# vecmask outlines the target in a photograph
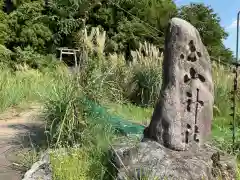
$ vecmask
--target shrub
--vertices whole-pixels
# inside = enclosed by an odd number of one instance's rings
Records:
[[[79,95],[76,89],[76,87],[69,83],[66,83],[63,89],[56,89],[54,96],[47,101],[45,109],[46,109],[45,115],[47,122],[47,126],[48,134],[50,142],[49,143],[55,146],[67,145],[71,146],[79,142],[81,138],[81,134],[85,125],[84,112],[84,108],[81,103],[78,96]]]
[[[130,87],[128,96],[127,97],[129,100],[135,104],[142,106],[154,106],[157,99],[158,99],[160,91],[162,80],[162,57],[160,54],[159,50],[154,46],[150,44],[145,42],[144,44],[140,44],[140,47],[138,51],[132,52],[133,60],[133,62],[131,68],[132,76],[129,81],[129,86],[127,87]]]
[[[11,58],[12,52],[3,45],[0,44],[0,66],[5,66],[5,65],[9,66],[11,62]]]
[[[161,78],[161,74],[159,73],[159,69],[147,68],[140,68],[138,69],[136,68],[133,73],[134,73],[133,77],[129,84],[130,84],[129,87],[132,86],[131,88],[130,94],[128,97],[131,102],[137,105],[144,106],[154,106],[159,96],[161,85],[162,80]]]
[[[148,43],[140,44],[139,50],[132,51],[133,61],[129,66],[122,54],[110,54],[108,57],[104,55],[105,39],[105,31],[101,32],[98,28],[92,28],[91,34],[88,34],[86,29],[83,31],[78,33],[76,43],[78,45],[85,50],[84,52],[88,57],[83,64],[83,69],[81,69],[81,82],[85,82],[82,86],[83,88],[87,88],[88,96],[102,97],[99,99],[108,99],[112,101],[130,101],[138,105],[142,105],[153,106],[160,92],[161,80],[161,73],[162,69],[161,65],[162,61],[159,50],[154,46]]]
[[[10,38],[8,38],[6,43],[8,48],[12,50],[18,47],[20,47],[23,49],[30,45],[36,52],[41,53],[46,53],[48,50],[48,45],[52,43],[52,39],[53,35],[51,29],[49,28],[51,25],[48,20],[48,17],[42,13],[45,11],[45,2],[42,0],[37,1],[28,1],[22,2],[17,6],[15,10],[11,12],[8,16],[8,20],[9,34]]]
[[[30,68],[42,70],[46,68],[55,68],[59,63],[55,58],[53,55],[43,55],[36,52],[29,46],[23,49],[22,49],[19,47],[18,46],[15,50],[15,56],[14,54],[16,61],[13,65],[14,67],[14,69],[16,69],[16,65],[28,65]]]

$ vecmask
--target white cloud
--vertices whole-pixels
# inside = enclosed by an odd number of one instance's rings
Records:
[[[182,2],[183,1],[185,0],[174,0],[175,4],[176,2],[177,4]]]
[[[237,20],[235,20],[231,23],[232,24],[228,26],[227,29],[230,29],[238,27],[237,26]]]

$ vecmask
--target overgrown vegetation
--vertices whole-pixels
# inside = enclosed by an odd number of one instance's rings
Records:
[[[52,69],[45,69],[46,72],[41,72],[37,70],[25,69],[27,70],[14,72],[10,69],[6,68],[1,68],[0,75],[0,99],[1,97],[0,111],[3,111],[10,107],[15,106],[20,106],[27,103],[36,102],[44,103],[48,98],[55,94],[56,88],[61,89],[68,81],[68,75],[66,70],[64,73],[64,68],[60,68],[51,72]]]
[[[164,35],[169,19],[174,16],[179,16],[189,21],[197,27],[213,59],[221,56],[221,60],[228,62],[233,60],[232,52],[223,45],[223,40],[228,35],[220,25],[220,19],[211,8],[201,4],[192,4],[178,9],[172,0],[159,1],[145,0],[129,0],[119,1],[103,0],[98,1],[92,0],[72,1],[68,0],[36,1],[21,0],[12,2],[0,0],[0,62],[2,68],[0,72],[0,97],[1,101],[0,110],[5,110],[9,107],[31,102],[39,102],[45,105],[45,117],[47,128],[48,143],[52,149],[51,158],[54,179],[58,180],[99,179],[108,179],[112,174],[107,169],[108,160],[106,152],[111,144],[123,138],[99,114],[91,112],[86,99],[107,108],[110,115],[118,115],[120,120],[123,119],[145,124],[149,122],[153,107],[159,95],[162,79],[162,53],[164,42]],[[228,67],[224,67],[213,62],[213,73],[215,88],[215,99],[213,129],[213,140],[217,146],[231,153],[230,104],[229,99],[233,78]],[[73,47],[82,50],[78,57],[82,60],[81,69],[74,74],[70,74],[67,68],[56,61],[56,48],[62,46]],[[239,141],[235,145],[239,147]],[[236,136],[239,137],[239,130]],[[238,117],[240,112],[238,108]]]
[[[104,49],[105,54],[114,53],[122,53],[127,61],[131,61],[131,51],[139,48],[139,42],[143,43],[146,41],[156,46],[162,52],[164,45],[164,35],[169,19],[175,16],[178,16],[191,22],[199,31],[203,39],[204,44],[207,46],[211,56],[218,59],[221,56],[222,61],[233,61],[233,55],[231,51],[223,45],[223,39],[227,39],[227,34],[223,27],[220,26],[220,19],[213,9],[203,4],[190,4],[190,6],[184,6],[178,9],[172,0],[167,0],[163,1],[159,0],[155,1],[151,0],[119,0],[115,1],[109,0],[73,0],[46,0],[30,1],[26,0],[16,1],[0,1],[0,19],[1,27],[0,44],[4,46],[13,52],[11,58],[13,62],[18,61],[18,57],[13,54],[18,54],[19,50],[24,51],[28,48],[34,51],[37,56],[41,55],[56,54],[58,47],[78,47],[75,40],[79,30],[83,30],[86,27],[89,31],[93,27],[99,27],[106,32],[106,43]],[[37,65],[32,66],[32,62],[26,61],[31,66],[37,68]],[[33,64],[37,61],[32,58]],[[2,62],[5,59],[1,58]],[[22,61],[17,63],[23,63]]]
[[[95,65],[93,69],[92,66],[86,66],[86,70],[91,67],[91,76],[82,76],[81,72],[76,75],[77,77],[82,78],[86,81],[91,83],[91,85],[82,84],[82,80],[78,82],[80,87],[77,91],[83,95],[91,98],[102,105],[109,108],[109,113],[116,114],[124,119],[126,119],[142,123],[150,120],[152,109],[154,103],[153,99],[157,99],[161,82],[161,65],[162,57],[154,58],[150,53],[148,56],[142,57],[141,50],[136,52],[138,61],[133,61],[130,67],[123,63],[125,59],[118,59],[115,64],[107,64],[108,69],[105,69],[109,57],[97,54],[97,60],[92,57],[88,59],[90,64],[94,63]],[[232,143],[231,139],[232,135],[230,128],[231,117],[229,115],[230,111],[230,101],[226,94],[230,94],[231,89],[232,75],[226,76],[226,72],[230,72],[231,70],[219,64],[213,63],[213,75],[215,86],[215,99],[213,129],[213,141],[218,147],[231,153]],[[78,120],[84,123],[85,127],[78,142],[77,143],[74,134],[79,134],[79,128],[76,132],[72,129],[66,133],[64,133],[64,129],[59,128],[54,133],[59,136],[63,133],[72,139],[74,139],[74,143],[83,145],[84,148],[93,148],[89,144],[94,144],[94,148],[99,146],[97,144],[103,142],[94,142],[95,138],[86,144],[82,139],[83,137],[89,139],[93,136],[98,138],[98,133],[91,132],[90,134],[84,134],[84,131],[92,129],[92,126],[88,127],[90,122],[97,122],[101,124],[103,119],[99,120],[99,116],[83,116]],[[58,127],[64,127],[69,130],[69,124],[78,123],[74,116],[70,113],[72,115],[65,114],[66,116],[59,118]],[[138,107],[128,104],[132,101],[131,94],[138,94],[138,101],[134,101]],[[109,146],[113,141],[108,137],[113,135],[109,132],[104,139],[109,139],[105,143]],[[75,100],[81,96],[79,94],[76,96],[71,96],[71,100]],[[60,172],[63,167],[55,166],[56,171]],[[68,139],[62,135],[61,141],[68,142]],[[98,80],[96,81],[95,77],[93,81],[91,78],[96,74],[98,74]],[[101,163],[103,158],[98,158],[95,163]],[[105,148],[98,152],[104,156]],[[111,84],[111,79],[119,79],[116,82]],[[158,76],[148,75],[148,73],[156,73]],[[98,171],[105,167],[104,165],[98,167]],[[70,105],[69,100],[64,103],[64,105]],[[53,113],[57,119],[59,113]],[[156,49],[152,46],[151,50],[155,52]],[[53,154],[54,162],[56,161],[56,156]],[[66,158],[70,158],[72,156],[67,154]],[[145,44],[144,49],[150,46]],[[112,102],[118,102],[118,105],[113,104]],[[147,104],[149,107],[140,107]],[[135,75],[141,72],[140,76]],[[93,176],[99,179],[100,173],[99,176]],[[89,45],[89,47],[94,47],[94,45]],[[81,108],[83,104],[77,106]],[[237,137],[239,137],[239,132],[237,132]],[[91,172],[94,170],[89,167]],[[67,118],[69,121],[64,122]],[[91,80],[87,80],[86,78],[90,78]],[[70,88],[75,90],[78,88]],[[73,107],[71,111],[75,111]],[[53,112],[51,108],[49,112]],[[84,114],[81,110],[80,114]],[[137,115],[141,113],[141,117]],[[117,142],[115,138],[113,142]],[[59,141],[55,141],[55,143],[59,143]],[[88,153],[84,155],[88,157]],[[85,167],[88,167],[87,162]],[[111,93],[115,94],[113,97]],[[239,142],[235,144],[238,146]],[[135,82],[141,82],[139,84]],[[83,101],[77,101],[81,103]],[[68,108],[65,106],[60,106],[63,107]],[[110,172],[104,172],[107,174]],[[73,170],[78,170],[77,168]],[[91,173],[87,175],[88,177]]]

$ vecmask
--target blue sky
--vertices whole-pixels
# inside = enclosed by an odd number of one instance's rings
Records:
[[[186,5],[192,2],[203,3],[207,5],[210,5],[219,16],[221,19],[221,24],[229,34],[229,37],[224,42],[224,44],[234,52],[236,51],[236,36],[237,18],[237,14],[240,9],[240,0],[175,0],[175,1],[178,6],[185,5]]]

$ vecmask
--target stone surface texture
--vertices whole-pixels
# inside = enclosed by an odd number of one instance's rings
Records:
[[[150,124],[144,131],[144,139],[136,145],[136,143],[125,142],[112,148],[112,159],[116,172],[116,180],[127,180],[131,179],[138,180],[199,180],[232,180],[237,179],[236,174],[236,158],[228,155],[215,148],[207,144],[208,137],[211,132],[211,123],[213,116],[213,104],[214,100],[213,87],[213,82],[211,72],[211,65],[208,53],[201,40],[199,33],[190,23],[178,18],[171,19],[166,37],[163,67],[163,82],[159,99],[154,110]]]
[[[52,180],[52,173],[50,165],[50,157],[48,152],[45,152],[41,157],[39,161],[38,161],[32,165],[31,169],[26,172],[23,179],[21,180]]]
[[[128,143],[120,145],[114,147],[112,161],[115,165],[117,170],[116,180],[130,180],[128,179],[141,180],[145,179],[148,180],[164,180],[162,179],[171,180],[220,180],[231,180],[236,179],[236,164],[235,158],[227,155],[212,147],[205,144],[200,148],[193,149],[190,151],[177,151],[171,150],[158,143],[154,141],[145,141],[137,145]]]
[[[177,18],[172,18],[169,25],[165,40],[165,48],[163,66],[163,81],[159,100],[155,107],[150,124],[145,130],[144,135],[145,138],[151,139],[173,150],[187,150],[194,146],[200,146],[204,143],[210,134],[211,130],[211,123],[213,116],[213,104],[214,100],[213,95],[213,84],[210,59],[208,52],[202,42],[198,31],[191,24],[184,20]]]

